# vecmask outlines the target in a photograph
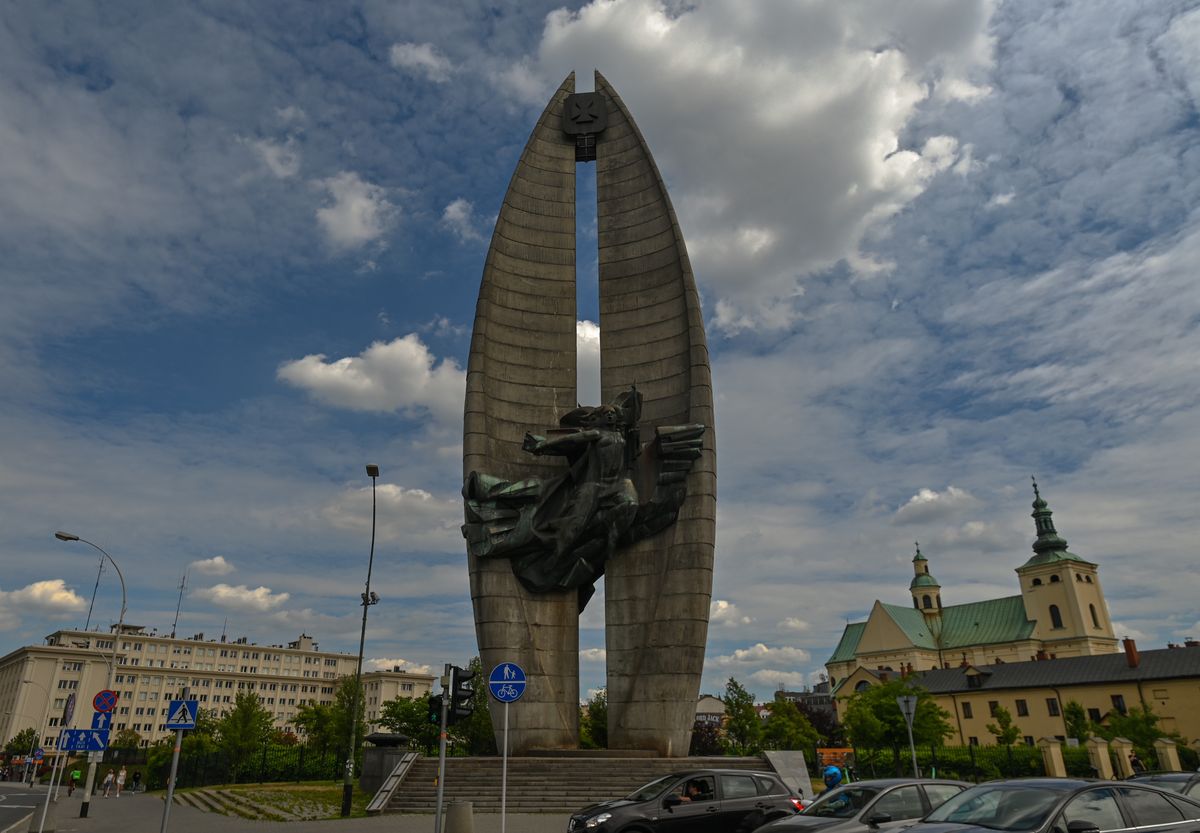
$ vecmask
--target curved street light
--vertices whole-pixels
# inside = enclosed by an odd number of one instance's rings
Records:
[[[379,597],[370,590],[376,532],[376,481],[380,473],[378,465],[366,464],[366,472],[372,481],[372,518],[370,551],[365,589],[361,596],[363,609],[353,702],[352,701],[347,757],[345,764],[341,817],[349,817],[351,812],[355,750],[355,742],[357,734],[358,707],[360,698],[365,700],[361,686],[362,669],[368,609],[379,601]]]
[[[117,644],[122,634],[124,617],[127,609],[127,596],[125,580],[119,566],[111,556],[105,550],[94,543],[79,536],[59,530],[53,534],[56,539],[66,542],[80,542],[85,543],[97,550],[114,568],[120,581],[122,600],[116,633],[113,636],[112,660],[109,666],[108,682],[106,688],[111,689],[114,683],[116,663]],[[95,778],[97,763],[89,762],[88,770],[80,813],[80,818],[86,818],[88,813],[90,797]]]

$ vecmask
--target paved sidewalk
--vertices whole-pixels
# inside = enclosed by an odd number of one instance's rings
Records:
[[[433,814],[390,815],[368,818],[286,822],[254,821],[201,811],[194,808],[176,804],[171,808],[168,830],[172,833],[384,833],[435,833]],[[78,790],[69,800],[63,791],[51,811],[55,814],[56,830],[62,833],[157,833],[160,829],[164,804],[161,793],[122,794],[121,798],[93,796],[86,819],[78,818],[82,791]],[[509,814],[506,820],[506,833],[566,833],[568,816],[564,814]],[[475,814],[474,833],[497,833],[501,828],[499,814]],[[14,828],[12,833],[26,833],[28,822]]]

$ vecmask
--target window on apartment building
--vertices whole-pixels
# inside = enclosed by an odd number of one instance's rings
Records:
[[[978,737],[974,736],[970,736],[968,739],[968,746],[979,746],[979,741]]]
[[[1035,746],[1035,741],[1034,736],[1024,736],[1024,743],[1028,746]]]
[[[968,702],[964,702],[961,704],[962,710],[962,716],[968,719],[973,718],[973,711],[972,704]]]
[[[1027,701],[1023,699],[1017,699],[1015,702],[1017,716],[1028,716],[1029,713],[1028,708]]]
[[[988,703],[989,715],[994,718],[996,717],[997,711],[999,707],[998,701],[989,701]]]
[[[325,666],[336,667],[338,663],[336,659],[325,659]]]
[[[1111,695],[1111,700],[1113,708],[1118,714],[1123,715],[1127,714],[1127,709],[1124,696],[1118,694],[1116,695]]]
[[[137,707],[135,710],[135,715],[144,715],[145,713],[145,707]]]
[[[48,721],[48,726],[54,727],[58,725],[59,719],[58,717],[51,717]]]
[[[119,714],[126,715],[130,714],[130,707],[126,706],[121,706],[123,707],[119,707]]]
[[[65,708],[66,698],[56,698],[54,701],[54,708]]]
[[[1049,716],[1060,716],[1060,708],[1057,698],[1046,698],[1046,703]]]

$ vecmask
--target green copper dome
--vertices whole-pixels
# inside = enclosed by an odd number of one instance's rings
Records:
[[[1033,483],[1035,499],[1032,505],[1037,537],[1032,546],[1034,554],[1022,567],[1028,567],[1058,562],[1069,561],[1087,564],[1092,564],[1067,550],[1068,542],[1057,533],[1048,504],[1041,496],[1035,479]]]
[[[921,587],[930,587],[937,588],[941,586],[932,575],[926,574],[921,574],[914,577],[910,584],[910,589],[915,589]]]

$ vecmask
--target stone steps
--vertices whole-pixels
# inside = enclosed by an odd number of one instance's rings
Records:
[[[708,757],[704,758],[625,758],[548,757],[544,758],[509,758],[506,810],[513,813],[569,812],[595,802],[626,795],[641,785],[670,772],[700,768],[742,769],[772,771],[765,758]],[[444,801],[471,800],[475,812],[499,812],[503,760],[490,758],[447,758]],[[422,758],[415,763],[384,812],[435,812],[437,793],[437,758]]]

